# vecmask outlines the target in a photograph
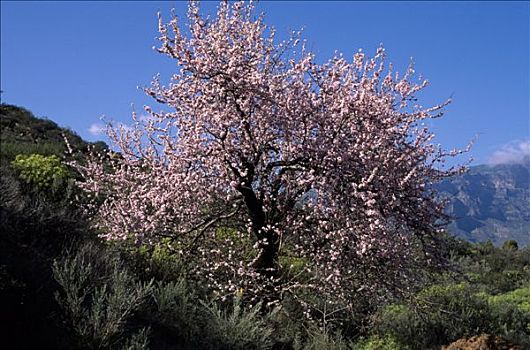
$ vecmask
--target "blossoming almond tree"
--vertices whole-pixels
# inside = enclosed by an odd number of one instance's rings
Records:
[[[251,297],[276,300],[287,292],[292,293],[309,288],[332,300],[351,305],[354,295],[399,290],[413,279],[416,268],[440,265],[437,224],[443,216],[441,204],[436,201],[430,184],[462,170],[456,167],[443,171],[439,165],[459,151],[446,152],[432,143],[433,135],[422,122],[441,115],[445,103],[427,109],[415,104],[416,95],[428,82],[414,83],[412,66],[401,76],[385,65],[385,49],[379,48],[373,58],[368,58],[359,50],[350,61],[339,54],[324,64],[318,64],[295,32],[289,40],[277,43],[274,31],[253,14],[253,4],[222,2],[214,19],[201,16],[198,5],[192,2],[189,6],[187,25],[182,25],[175,16],[166,24],[160,19],[159,26],[161,46],[158,50],[175,61],[177,71],[166,87],[156,78],[146,92],[170,111],[160,113],[146,106],[147,119],[134,117],[134,129],[108,126],[108,134],[122,156],[115,158],[111,171],[98,158],[79,166],[85,176],[84,189],[104,201],[97,206],[97,223],[108,240],[131,239],[146,244],[156,244],[164,238],[184,258],[193,259],[193,271],[208,279],[211,287],[223,294],[240,292]]]

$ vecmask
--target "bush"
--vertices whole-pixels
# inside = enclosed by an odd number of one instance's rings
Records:
[[[272,347],[272,342],[271,337],[273,330],[260,315],[261,303],[247,308],[243,306],[239,298],[234,298],[233,303],[229,308],[223,310],[216,302],[205,306],[209,321],[208,324],[209,334],[214,344],[218,344],[220,349],[268,349]]]
[[[20,178],[29,184],[37,186],[40,189],[50,189],[52,186],[56,188],[62,185],[64,186],[67,180],[70,176],[68,171],[59,158],[55,155],[45,156],[38,154],[32,154],[28,155],[17,155],[14,161],[11,163],[13,168],[19,173]]]
[[[64,332],[56,323],[50,321],[51,315],[56,314],[60,311],[53,295],[57,287],[53,277],[51,267],[53,260],[61,256],[64,248],[73,246],[79,240],[90,232],[82,215],[70,204],[66,194],[60,196],[52,197],[39,191],[26,191],[28,187],[8,164],[1,164],[0,169],[0,242],[0,263],[9,277],[10,283],[0,288],[0,323],[4,326],[5,342],[16,348],[57,348],[57,339],[61,339]],[[32,332],[32,337],[26,337],[29,328]]]
[[[53,155],[60,156],[64,154],[64,150],[62,146],[58,144],[50,142],[38,143],[27,143],[5,142],[2,141],[0,153],[2,159],[2,163],[8,164],[15,159],[17,155],[24,155],[39,154],[44,156],[48,156]]]
[[[374,335],[367,338],[363,338],[358,341],[354,346],[352,350],[407,350],[411,348],[398,342],[394,337],[387,335],[383,337],[376,335]]]
[[[493,319],[497,335],[500,335],[507,339],[530,348],[530,285],[504,294],[488,297]]]
[[[490,306],[492,320],[493,334],[501,336],[506,339],[524,346],[530,349],[530,314],[524,312],[515,304],[507,302],[496,302]]]
[[[474,294],[474,290],[468,285],[463,283],[450,285],[436,285],[426,289],[416,295],[409,306],[395,306],[387,307],[381,314],[377,326],[378,334],[391,335],[395,337],[397,341],[418,348],[426,348],[443,345],[465,336],[471,336],[482,333],[490,333],[492,329],[490,311],[487,301]]]
[[[177,338],[191,346],[196,341],[201,339],[201,335],[204,331],[201,316],[202,309],[198,299],[194,292],[188,287],[188,283],[183,279],[179,279],[181,280],[164,283],[159,282],[154,289],[153,294],[155,304],[155,308],[149,316],[153,321],[171,331]]]
[[[497,335],[518,343],[529,345],[530,333],[529,323],[530,314],[524,311],[528,301],[528,289],[524,289],[498,296],[493,297],[483,293],[477,293],[473,287],[467,284],[460,284],[438,285],[432,286],[417,294],[408,305],[390,305],[380,312],[375,328],[376,334],[384,336],[391,335],[400,343],[409,345],[415,348],[430,348],[448,344],[460,338],[486,333]]]
[[[61,287],[61,292],[55,295],[64,312],[67,327],[74,336],[72,340],[78,347],[94,349],[109,348],[113,345],[126,340],[126,327],[134,313],[139,310],[152,290],[152,283],[145,283],[137,281],[121,264],[119,260],[111,255],[105,257],[101,261],[101,255],[95,252],[95,246],[86,246],[74,255],[68,256],[54,263],[53,268],[54,277]],[[129,345],[141,343],[137,335],[129,340]]]
[[[126,341],[122,348],[122,350],[143,350],[148,348],[149,341],[148,337],[149,335],[149,330],[145,328],[143,328],[138,332],[134,334],[129,338]]]
[[[518,245],[517,241],[513,240],[508,240],[504,242],[502,246],[502,249],[512,251],[517,251],[518,249]]]
[[[512,241],[508,241],[503,248],[496,248],[488,244],[476,244],[457,260],[457,263],[463,272],[473,283],[479,289],[489,294],[502,294],[529,285],[530,281],[530,253],[530,248],[516,248],[516,243]]]
[[[343,339],[343,338],[339,332],[333,333],[327,332],[329,331],[324,331],[315,326],[310,326],[307,330],[304,339],[306,340],[302,342],[298,339],[294,345],[294,349],[299,350],[345,350],[353,348],[353,344],[347,340]]]
[[[423,320],[422,318],[417,316],[409,306],[401,305],[389,305],[382,310],[379,314],[375,326],[375,331],[378,335],[395,337],[400,342],[406,344],[420,344],[424,342],[425,334],[418,334],[418,330],[426,329],[426,326],[422,324]]]
[[[504,294],[489,297],[489,302],[493,304],[506,303],[510,303],[515,305],[523,312],[530,314],[530,285]]]
[[[169,343],[184,349],[268,349],[272,347],[274,342],[272,335],[273,331],[272,323],[270,319],[274,314],[263,314],[261,304],[252,306],[244,305],[240,298],[234,297],[231,303],[223,304],[213,300],[207,301],[195,293],[193,289],[185,279],[181,278],[177,281],[163,282],[157,283],[153,291],[154,307],[143,315],[152,326],[152,330],[166,339],[158,339],[160,348],[164,348]]]

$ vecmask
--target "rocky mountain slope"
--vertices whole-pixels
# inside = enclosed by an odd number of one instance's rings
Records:
[[[530,158],[526,157],[523,162],[515,164],[483,165],[473,167],[464,175],[447,180],[437,186],[441,194],[449,199],[448,212],[454,217],[454,221],[449,225],[448,230],[452,233],[467,240],[474,242],[482,242],[490,240],[497,246],[510,239],[518,241],[519,245],[530,245]]]

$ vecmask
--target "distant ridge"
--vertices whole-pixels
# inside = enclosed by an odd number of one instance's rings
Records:
[[[522,246],[530,245],[530,157],[526,156],[521,163],[490,165],[482,165],[473,167],[465,174],[442,182],[437,187],[443,196],[449,198],[448,212],[456,219],[449,225],[448,230],[457,236],[473,242],[483,242],[490,240],[496,245],[500,245],[507,240],[515,240]]]

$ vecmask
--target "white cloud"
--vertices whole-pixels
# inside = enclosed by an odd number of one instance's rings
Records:
[[[146,122],[148,122],[152,120],[156,120],[157,119],[153,116],[149,114],[141,114],[139,117],[139,121]]]
[[[104,134],[106,129],[104,125],[103,124],[93,123],[88,130],[91,134],[96,136]]]
[[[97,136],[106,134],[107,126],[103,124],[99,123],[93,123],[88,130],[91,135]],[[122,131],[127,132],[131,132],[135,129],[131,126],[123,123],[119,123],[113,128],[120,132]]]
[[[504,145],[498,150],[493,153],[489,158],[488,163],[492,165],[502,164],[517,163],[521,163],[525,158],[530,157],[530,140],[517,140]]]
[[[122,131],[128,133],[134,131],[134,127],[130,125],[122,123],[118,123],[117,126],[117,127],[121,133]]]

